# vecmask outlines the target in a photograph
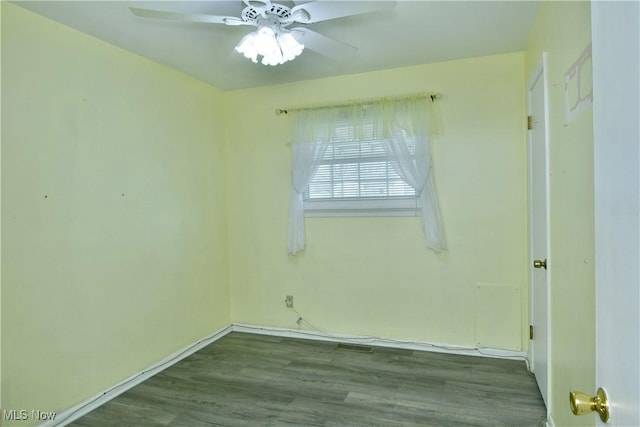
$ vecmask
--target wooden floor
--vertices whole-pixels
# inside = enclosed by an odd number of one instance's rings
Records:
[[[523,361],[506,360],[374,347],[372,352],[341,348],[334,343],[238,333],[232,333],[133,388],[70,425],[77,426],[180,426],[191,427],[215,425],[235,426],[544,426],[545,408],[534,379],[527,371]]]

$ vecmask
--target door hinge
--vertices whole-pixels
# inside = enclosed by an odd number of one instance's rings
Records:
[[[527,115],[527,128],[528,130],[532,130],[533,128],[533,118],[530,114],[528,117]]]
[[[533,340],[534,333],[534,329],[533,325],[529,325],[529,339],[532,340]]]

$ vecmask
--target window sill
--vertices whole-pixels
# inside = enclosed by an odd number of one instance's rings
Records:
[[[355,199],[333,200],[308,200],[304,202],[304,210],[305,217],[409,217],[421,216],[421,214],[416,198],[410,198],[353,200]]]

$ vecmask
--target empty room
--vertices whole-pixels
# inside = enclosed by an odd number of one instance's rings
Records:
[[[625,84],[637,70],[638,3],[526,1],[231,1],[1,1],[1,139],[0,426],[400,425],[441,426],[583,426],[630,425],[638,416],[638,224],[636,149],[624,143],[637,136],[637,109],[621,103],[638,91]],[[614,65],[621,73],[607,78],[619,55],[631,66]],[[617,149],[599,145],[601,133]],[[618,328],[612,345],[606,327]],[[616,42],[616,27],[626,36]]]

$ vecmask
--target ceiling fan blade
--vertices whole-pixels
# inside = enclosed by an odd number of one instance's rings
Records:
[[[395,1],[314,1],[298,5],[291,9],[291,14],[296,22],[308,24],[348,16],[395,8]]]
[[[305,47],[318,53],[324,56],[338,60],[344,60],[352,57],[356,53],[357,48],[353,46],[336,40],[320,34],[304,27],[298,27],[290,29],[290,30]]]
[[[156,10],[145,9],[130,7],[130,9],[134,15],[145,18],[150,18],[165,19],[185,22],[206,23],[210,23],[230,25],[234,26],[239,25],[254,25],[241,19],[236,17],[220,16],[201,14],[188,14]]]

